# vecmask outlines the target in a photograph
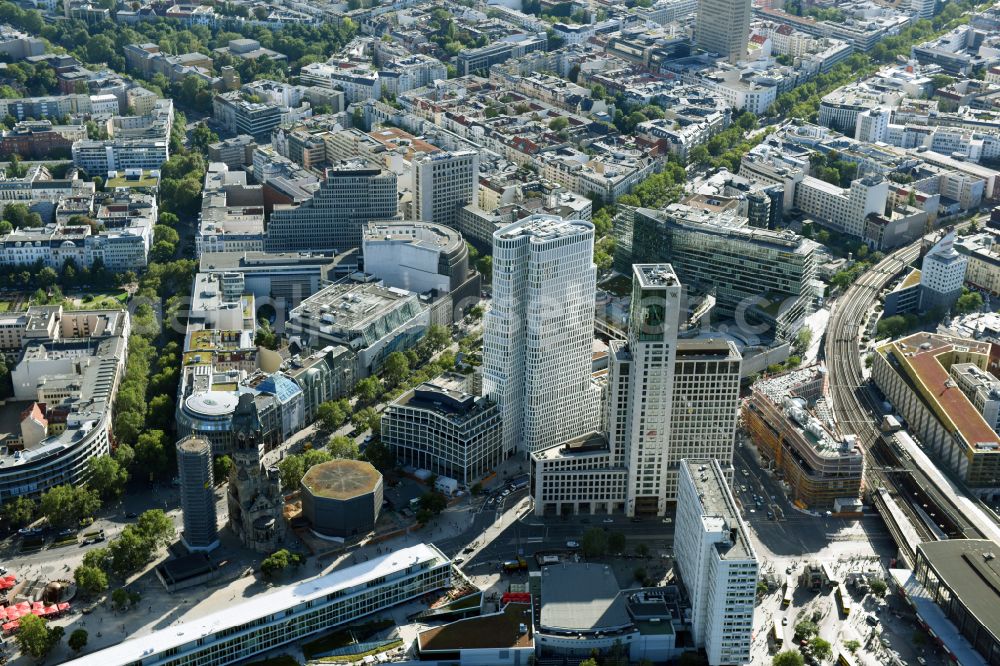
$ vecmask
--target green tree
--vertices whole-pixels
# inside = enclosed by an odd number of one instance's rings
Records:
[[[362,457],[373,465],[377,469],[384,474],[392,470],[395,466],[395,458],[391,448],[381,441],[377,440],[367,445]]]
[[[370,429],[374,432],[378,432],[380,425],[380,415],[373,407],[366,407],[352,414],[351,421],[355,428],[361,431]]]
[[[72,525],[77,525],[82,518],[93,516],[100,509],[101,503],[97,491],[83,486],[75,487],[68,485],[61,485],[52,488],[41,496],[39,504],[39,511],[48,521],[50,525],[57,527],[64,527]]]
[[[896,338],[905,333],[908,328],[906,318],[901,315],[895,315],[880,319],[876,327],[876,334],[878,338]]]
[[[304,558],[300,554],[289,551],[286,549],[280,549],[266,558],[261,563],[261,571],[265,576],[269,577],[284,570],[290,566],[298,567],[304,562]]]
[[[612,554],[619,554],[625,551],[626,543],[626,539],[624,534],[620,532],[613,532],[608,535],[607,544],[608,552]]]
[[[818,634],[818,626],[810,620],[802,620],[796,624],[794,628],[796,640],[807,640]]]
[[[390,386],[398,386],[408,375],[410,371],[410,367],[406,355],[398,351],[389,354],[385,360],[381,372]]]
[[[443,494],[433,491],[428,491],[419,497],[419,504],[420,508],[430,512],[431,515],[438,515],[447,507],[447,500]]]
[[[558,132],[567,128],[569,124],[569,122],[567,118],[560,116],[550,121],[548,127],[553,131]]]
[[[87,460],[87,466],[90,476],[88,483],[102,498],[107,499],[120,496],[129,478],[128,472],[113,456],[103,455]]]
[[[581,539],[581,547],[584,555],[589,558],[595,558],[604,556],[608,550],[608,534],[602,529],[595,527],[587,530],[583,535]]]
[[[30,523],[33,519],[35,514],[36,508],[35,502],[29,498],[25,497],[18,497],[3,504],[2,511],[2,515],[5,521],[9,523],[12,527],[20,527]]]
[[[117,588],[112,593],[112,601],[115,609],[119,611],[125,610],[127,608],[131,605],[131,601],[130,596],[125,588]]]
[[[44,288],[49,288],[57,284],[59,277],[58,273],[52,267],[44,267],[36,274],[35,279],[36,283],[40,285]]]
[[[796,650],[785,650],[775,655],[772,661],[772,666],[804,666],[805,662],[801,653]]]
[[[981,294],[975,291],[967,290],[957,299],[954,310],[958,314],[967,314],[972,312],[976,312],[982,309],[984,300]]]
[[[282,486],[288,491],[297,489],[304,474],[314,465],[329,461],[333,458],[330,453],[324,450],[316,449],[299,454],[287,455],[278,465]]]
[[[88,642],[88,632],[84,629],[75,629],[70,635],[67,642],[68,646],[73,652],[77,653],[81,652]]]
[[[233,460],[227,455],[222,455],[214,458],[213,463],[213,478],[216,485],[226,482],[233,467]]]
[[[19,630],[15,633],[14,638],[21,652],[39,660],[43,659],[59,643],[65,631],[62,627],[50,627],[45,619],[31,614],[19,618]]]
[[[358,381],[355,385],[354,392],[360,401],[364,403],[372,403],[376,401],[382,392],[381,384],[378,378],[374,377],[368,377]]]
[[[879,578],[877,578],[870,581],[869,584],[870,589],[873,594],[878,597],[884,597],[888,590],[887,582]]]
[[[278,349],[280,342],[280,337],[276,331],[274,331],[267,319],[261,318],[259,321],[259,326],[255,336],[255,344],[262,347],[274,351]]]
[[[432,352],[437,352],[445,348],[450,343],[450,336],[447,328],[440,324],[432,324],[428,329],[423,340],[424,343],[430,348]]]
[[[808,349],[813,338],[812,330],[807,325],[797,332],[793,347],[796,352],[803,355]]]
[[[861,645],[860,641],[853,639],[848,640],[844,641],[844,647],[848,649],[852,654],[856,653],[858,649],[860,649]]]
[[[107,549],[110,571],[120,577],[126,577],[137,571],[146,564],[153,555],[154,550],[151,545],[133,525],[128,525],[122,531],[118,537],[110,542]]]
[[[139,435],[135,448],[136,462],[139,468],[148,472],[150,477],[163,476],[168,470],[167,438],[163,430],[154,429],[146,431]]]
[[[149,545],[154,550],[159,547],[168,545],[175,535],[176,529],[172,521],[162,509],[152,509],[144,512],[140,515],[135,525],[141,536]]]
[[[175,228],[179,225],[179,218],[176,214],[165,211],[159,213],[158,219],[159,225]]]
[[[327,451],[335,458],[357,459],[359,455],[359,448],[357,443],[351,438],[341,435],[334,435],[330,440],[327,446]]]
[[[832,647],[830,643],[817,635],[809,640],[809,645],[814,656],[822,662],[828,659],[832,656]]]
[[[317,418],[325,429],[330,430],[334,430],[340,427],[347,420],[349,407],[349,402],[347,406],[348,410],[344,408],[344,401],[331,401],[322,402],[317,408]]]
[[[165,242],[175,246],[179,241],[179,234],[173,227],[162,224],[158,224],[154,226],[154,243]]]
[[[100,567],[83,564],[77,567],[74,572],[74,579],[79,590],[89,596],[94,596],[103,592],[108,588],[108,581],[107,574]]]

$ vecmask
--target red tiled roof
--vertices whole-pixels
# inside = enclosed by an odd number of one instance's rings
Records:
[[[914,354],[906,358],[917,375],[916,379],[922,383],[952,421],[966,441],[972,446],[985,442],[1000,443],[1000,439],[967,397],[950,379],[949,372],[938,358],[953,350],[954,346],[947,339],[919,334],[902,340]],[[932,345],[930,349],[918,350],[921,343],[928,343]]]

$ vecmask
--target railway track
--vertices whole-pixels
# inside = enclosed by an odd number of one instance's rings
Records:
[[[855,434],[865,456],[866,466],[865,487],[870,494],[884,487],[892,496],[900,496],[900,490],[884,470],[889,462],[879,452],[876,445],[881,436],[877,426],[880,410],[865,385],[860,344],[861,328],[872,305],[887,285],[918,257],[920,246],[918,242],[893,252],[860,277],[834,304],[827,330],[825,348],[830,392],[835,418],[841,434]],[[900,503],[912,527],[923,540],[934,540],[933,535],[906,500]],[[890,531],[896,534],[899,530],[890,524]],[[900,544],[901,548],[907,548],[906,544]]]

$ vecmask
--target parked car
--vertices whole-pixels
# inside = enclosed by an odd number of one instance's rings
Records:
[[[567,548],[575,549],[580,547],[579,543],[575,541],[567,541],[566,544]]]

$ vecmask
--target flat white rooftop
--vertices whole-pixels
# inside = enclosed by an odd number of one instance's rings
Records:
[[[404,572],[408,567],[422,563],[447,562],[447,558],[434,547],[426,544],[418,544],[315,578],[297,584],[285,586],[200,618],[181,623],[150,634],[137,637],[114,646],[69,662],[77,666],[118,666],[137,662],[173,648],[177,648],[207,637],[210,642],[215,634],[226,629],[240,626],[338,591],[364,584],[382,577]]]

